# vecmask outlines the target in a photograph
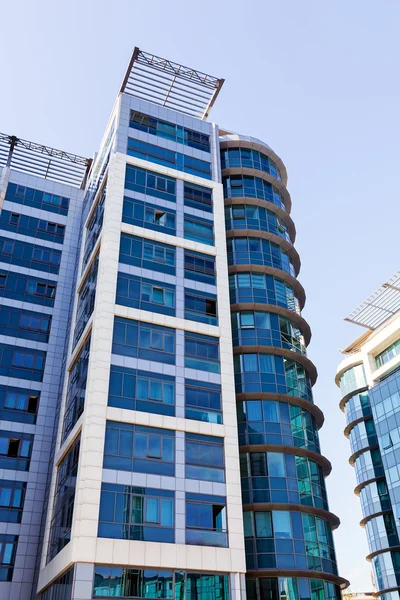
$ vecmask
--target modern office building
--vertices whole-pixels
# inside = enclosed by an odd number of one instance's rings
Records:
[[[367,331],[341,352],[346,356],[339,366],[335,381],[340,387],[342,397],[340,405],[346,416],[345,436],[350,439],[351,451],[350,463],[355,469],[357,485],[354,492],[360,497],[363,515],[361,524],[366,530],[369,548],[368,560],[372,563],[374,580],[378,595],[385,600],[398,600],[400,586],[400,374],[400,270],[351,313],[347,320],[365,327]]]
[[[0,245],[1,334],[0,513],[0,600],[29,600],[37,591],[40,600],[86,600],[103,597],[185,600],[243,600],[265,600],[338,600],[346,581],[338,577],[332,531],[340,522],[328,509],[324,479],[331,465],[321,454],[317,435],[324,417],[311,396],[317,370],[305,354],[311,331],[301,315],[306,295],[297,278],[301,261],[293,246],[295,234],[285,168],[279,157],[262,141],[222,130],[206,119],[224,81],[135,49],[99,150],[93,161],[3,135],[0,141],[1,186]]]

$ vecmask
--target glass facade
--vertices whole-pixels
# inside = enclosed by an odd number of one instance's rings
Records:
[[[311,395],[317,372],[307,356],[310,329],[301,314],[306,295],[297,277],[301,262],[293,245],[295,233],[284,165],[264,143],[234,134],[219,135],[218,126],[180,112],[175,96],[177,84],[187,84],[195,106],[214,84],[182,67],[163,107],[121,91],[101,149],[88,167],[82,188],[52,195],[16,185],[7,190],[11,201],[0,216],[0,296],[4,297],[0,320],[7,343],[0,343],[0,376],[14,378],[0,385],[0,468],[0,518],[10,535],[23,530],[26,509],[33,504],[29,476],[44,486],[46,468],[50,467],[48,506],[43,512],[43,548],[38,571],[40,600],[90,600],[100,598],[167,600],[239,600],[245,596],[246,576],[248,600],[339,600],[339,584],[332,532],[339,520],[329,512],[325,483],[331,465],[321,456],[318,430],[324,420]],[[23,561],[15,560],[18,536],[0,538],[0,580],[10,580]],[[392,521],[382,515],[368,526],[379,550],[395,536]],[[350,432],[354,448],[364,450],[374,436],[366,411]],[[164,84],[175,64],[153,56],[149,62],[136,62],[138,78],[152,69]],[[388,505],[384,488],[379,484],[365,495],[366,511],[373,504]],[[38,468],[36,449],[48,448],[46,464]],[[373,468],[380,468],[374,447],[368,447]],[[357,401],[354,389],[354,412],[365,411],[364,400]],[[50,416],[60,420],[54,442]],[[56,192],[64,188],[52,183],[47,188]]]
[[[221,179],[224,187],[224,194],[225,198],[255,198],[269,202],[285,210],[285,204],[279,190],[273,185],[267,182],[260,177],[249,176],[245,175],[230,175]]]
[[[175,539],[174,530],[174,512],[175,504],[174,499],[175,495],[173,491],[117,485],[103,483],[101,493],[98,533],[98,537],[105,538],[136,540],[152,542],[161,542],[174,543]]]
[[[159,599],[166,600],[189,600],[193,598],[200,600],[229,600],[229,576],[215,573],[177,571],[161,569],[139,569],[130,567],[115,567],[96,565],[94,580],[93,597],[138,598],[153,600]]]
[[[277,179],[281,181],[282,179],[280,172],[275,162],[270,157],[263,153],[256,150],[242,147],[234,148],[231,147],[221,150],[221,168],[224,169],[243,167],[244,168],[249,168],[268,173]]]
[[[227,231],[244,229],[245,230],[250,229],[272,233],[281,237],[290,243],[290,237],[288,232],[288,228],[284,221],[273,212],[265,208],[250,204],[238,205],[236,204],[225,208],[225,222]]]
[[[367,384],[364,363],[346,370],[340,377],[340,387],[344,400],[341,405],[346,417],[346,434],[349,438],[352,455],[350,461],[354,466],[357,484],[356,491],[360,498],[365,529],[374,579],[378,594],[384,599],[400,593],[400,554],[398,550],[400,543],[400,529],[398,522],[400,503],[400,474],[398,466],[400,459],[400,372],[395,369],[366,391]],[[377,355],[373,361],[376,370],[397,355],[396,342]]]
[[[227,245],[235,378],[247,574],[247,600],[323,600],[340,598],[339,581],[332,535],[332,516],[329,512],[319,441],[311,388],[313,375],[301,357],[306,356],[305,323],[298,319],[304,298],[301,287],[294,279],[297,274],[291,244],[289,206],[282,183],[277,188],[268,177],[283,181],[276,163],[267,155],[244,142],[236,147],[225,146],[223,141],[221,151],[227,237]],[[267,570],[280,571],[281,577],[266,577]],[[325,575],[334,579],[337,583],[326,582]],[[313,571],[313,578],[307,578],[307,571]],[[246,169],[259,172],[246,174]],[[315,579],[316,571],[322,575]],[[290,351],[290,357],[283,351]]]
[[[72,523],[74,508],[76,482],[78,471],[78,464],[80,452],[80,437],[79,435],[59,465],[57,472],[56,487],[55,491],[52,518],[50,526],[49,540],[47,554],[47,562],[49,562],[70,542]]]

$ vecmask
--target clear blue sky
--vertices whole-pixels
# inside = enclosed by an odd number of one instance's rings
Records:
[[[340,350],[364,330],[343,322],[343,318],[400,266],[398,247],[400,148],[399,144],[400,114],[399,42],[400,4],[395,0],[304,0],[265,0],[194,2],[187,0],[105,0],[0,1],[1,24],[0,49],[1,62],[0,131],[90,157],[97,148],[134,45],[227,80],[210,117],[224,127],[263,139],[276,150],[287,166],[298,236],[296,246],[302,259],[300,279],[306,289],[308,301],[304,313],[314,332],[308,356],[318,365],[319,379],[314,389],[316,401],[326,413],[326,423],[321,432],[322,450],[333,463],[333,473],[327,481],[331,510],[340,516],[342,524],[335,536],[340,573],[351,580],[353,590],[370,589],[365,532],[357,525],[361,517],[359,501],[352,493],[355,482],[354,470],[348,465],[349,445],[343,435],[344,417],[338,408],[339,392],[333,381]]]

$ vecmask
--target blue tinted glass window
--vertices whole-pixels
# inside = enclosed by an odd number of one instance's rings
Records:
[[[22,347],[0,344],[0,375],[37,381],[42,381],[46,353],[38,350],[34,350]]]
[[[115,407],[154,413],[175,416],[175,378],[171,376],[157,374],[138,370],[119,367],[111,365],[108,405]]]
[[[211,179],[211,163],[198,159],[151,144],[146,143],[132,138],[128,138],[128,143],[127,154],[133,156],[185,172],[209,179]]]
[[[213,325],[218,325],[217,312],[217,304],[216,295],[186,290],[184,298],[185,302],[185,318]]]
[[[185,251],[184,256],[184,274],[185,278],[206,283],[215,284],[215,258],[211,256],[190,251]]]
[[[58,274],[61,260],[61,252],[25,242],[15,241],[8,238],[0,237],[0,261],[10,264],[26,267],[51,273]]]
[[[0,296],[46,306],[54,306],[56,290],[56,283],[51,281],[44,280],[34,277],[3,270],[0,269]]]
[[[186,433],[185,440],[186,472],[186,477],[192,479],[225,482],[223,438],[212,437]]]
[[[100,193],[97,201],[89,216],[86,228],[86,234],[83,261],[83,270],[89,262],[90,257],[102,230],[106,195],[106,184]]]
[[[12,581],[13,574],[13,570],[17,549],[18,540],[18,536],[14,535],[4,534],[0,534],[0,581]]]
[[[226,497],[208,496],[200,494],[186,493],[186,543],[191,544],[224,547],[228,547],[226,511]]]
[[[219,340],[210,336],[206,336],[189,332],[185,332],[185,366],[189,368],[203,370],[216,373],[220,373],[219,356]]]
[[[280,172],[275,162],[270,157],[263,153],[253,149],[245,148],[225,148],[221,150],[221,169],[232,168],[250,168],[263,171],[280,180],[282,179]]]
[[[107,484],[103,483],[102,486],[98,532],[99,537],[147,541],[174,542],[174,492],[154,489]]]
[[[204,187],[191,184],[184,182],[184,202],[185,206],[187,206],[208,212],[213,213],[212,196],[212,190]]]
[[[168,600],[175,598],[196,598],[200,600],[229,600],[229,575],[223,575],[215,573],[199,572],[171,571],[160,569],[151,569],[141,570],[136,568],[118,567],[113,567],[101,565],[95,565],[93,597],[103,596],[117,596],[123,598],[140,598]],[[46,598],[43,600],[53,600],[53,598]]]
[[[34,436],[30,434],[22,433],[15,433],[10,431],[2,430],[0,432],[0,467],[4,469],[11,469],[25,471],[29,470],[31,452]]]
[[[199,382],[195,380],[185,379],[185,417],[190,419],[203,421],[207,422],[222,423],[221,398],[221,389],[219,385],[203,382]]]
[[[156,197],[174,202],[176,202],[176,180],[172,178],[150,171],[136,167],[132,165],[127,165],[126,169],[125,186],[126,189],[139,192],[146,195]]]
[[[185,215],[184,218],[184,238],[213,246],[214,244],[213,223],[205,219],[201,219],[197,217],[193,217]]]
[[[119,272],[117,283],[116,303],[134,308],[138,308],[168,315],[175,316],[175,285],[164,283]]]
[[[208,135],[177,125],[173,124],[139,112],[131,110],[130,117],[130,127],[150,134],[195,148],[206,152],[210,152],[210,139]]]
[[[108,421],[106,429],[104,460],[103,466],[106,468],[174,476],[175,466],[175,432],[170,430],[134,425],[125,424]]]
[[[119,354],[146,359],[171,364],[175,363],[175,329],[145,323],[132,320],[115,317],[112,353]]]
[[[258,177],[243,175],[233,175],[222,178],[225,198],[237,197],[242,198],[248,197],[251,198],[256,198],[270,202],[285,210],[285,205],[282,197],[278,189],[273,185]]]
[[[169,209],[146,202],[124,197],[122,221],[127,223],[173,235],[176,233],[176,214],[174,210]]]
[[[57,223],[53,221],[49,221],[30,216],[9,211],[3,209],[0,215],[0,229],[1,229],[24,235],[46,240],[61,244],[64,242],[65,225]]]
[[[11,307],[4,305],[0,305],[0,328],[5,335],[46,343],[48,342],[51,323],[51,316],[46,314],[29,311]]]
[[[167,245],[122,233],[121,238],[119,262],[129,264],[136,266],[175,275],[175,247]]]
[[[0,522],[20,523],[21,521],[24,502],[26,487],[26,483],[15,481],[10,481],[2,479],[0,482]]]
[[[13,202],[33,207],[60,214],[67,215],[69,204],[69,199],[61,196],[44,192],[16,184],[9,183],[7,187],[6,197],[5,199]]]
[[[63,429],[63,441],[68,434],[72,429],[84,410],[86,387],[91,339],[89,335],[70,369],[68,383]]]
[[[29,423],[34,424],[36,421],[40,395],[39,391],[0,385],[0,418],[6,421],[13,421],[23,423]]]

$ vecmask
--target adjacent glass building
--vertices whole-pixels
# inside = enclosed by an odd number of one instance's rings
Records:
[[[398,600],[400,587],[400,469],[400,271],[394,276],[357,308],[346,320],[367,328],[366,332],[342,352],[347,356],[339,365],[336,381],[340,388],[342,397],[340,405],[345,414],[346,422],[345,435],[350,439],[351,451],[350,464],[354,465],[357,485],[354,492],[360,497],[363,515],[361,524],[366,530],[369,548],[367,559],[371,564],[377,593],[385,600]]]
[[[338,576],[332,532],[340,522],[329,510],[324,481],[331,463],[320,453],[318,431],[324,419],[311,394],[318,373],[305,352],[312,333],[301,315],[306,295],[297,278],[301,262],[293,245],[295,236],[285,165],[267,144],[221,129],[205,120],[224,81],[135,49],[96,158],[92,161],[10,136],[0,137],[0,287],[1,293],[0,422],[0,598],[28,600],[37,593],[40,600],[88,600],[104,597],[194,600],[282,600],[338,600],[347,582]]]

